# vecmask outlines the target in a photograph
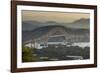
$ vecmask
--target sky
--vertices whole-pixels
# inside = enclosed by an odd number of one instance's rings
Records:
[[[33,21],[46,22],[51,21],[63,23],[70,23],[83,18],[84,19],[89,19],[90,17],[91,16],[87,13],[74,13],[60,12],[49,12],[39,11],[35,11],[29,10],[31,11],[27,10],[23,10],[22,13],[22,21]]]

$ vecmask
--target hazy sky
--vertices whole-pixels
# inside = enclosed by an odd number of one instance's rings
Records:
[[[90,17],[90,15],[85,13],[74,13],[60,12],[49,12],[35,11],[28,11],[30,10],[26,11],[28,10],[23,10],[22,13],[22,20],[25,21],[34,21],[34,20],[42,22],[54,21],[57,22],[69,23],[80,19],[83,18],[89,19]]]

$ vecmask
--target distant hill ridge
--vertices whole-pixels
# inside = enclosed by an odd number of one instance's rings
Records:
[[[81,28],[85,29],[89,29],[90,25],[89,27],[90,21],[91,20],[82,18],[81,19],[74,21],[70,23],[66,23],[53,21],[49,21],[45,22],[35,21],[36,20],[32,21],[23,21],[22,24],[22,29],[23,31],[28,30],[33,30],[40,27],[44,26],[53,25],[58,25],[56,26],[61,25],[66,27],[75,28],[79,28],[77,29]]]

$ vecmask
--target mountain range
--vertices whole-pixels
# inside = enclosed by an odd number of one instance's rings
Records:
[[[40,27],[51,25],[59,25],[71,28],[74,28],[79,29],[80,28],[85,29],[89,29],[90,26],[88,25],[90,24],[89,19],[85,19],[83,18],[81,19],[80,19],[70,23],[61,23],[53,21],[44,22],[34,21],[23,21],[22,24],[22,30],[24,31],[28,31],[33,30]]]

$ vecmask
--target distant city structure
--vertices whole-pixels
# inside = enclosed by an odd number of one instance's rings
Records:
[[[88,29],[84,30],[86,29],[81,30],[83,29],[78,30],[80,29],[72,29],[66,28],[62,26],[47,26],[45,27],[46,28],[42,27],[35,31],[33,31],[33,33],[30,37],[32,38],[28,38],[30,39],[24,41],[23,44],[23,45],[28,47],[40,49],[48,47],[56,47],[54,48],[60,47],[64,47],[75,46],[84,47],[82,48],[87,47],[91,46],[89,44],[89,31],[86,30]],[[45,30],[48,29],[50,30]]]

